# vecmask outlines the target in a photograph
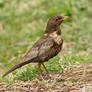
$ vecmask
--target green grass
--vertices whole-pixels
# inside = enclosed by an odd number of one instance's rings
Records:
[[[92,48],[92,40],[91,42],[92,36],[92,10],[91,12],[92,8],[90,4],[91,2],[92,1],[82,0],[75,0],[77,1],[71,0],[51,0],[53,1],[47,0],[11,0],[13,1],[7,0],[2,0],[0,3],[0,75],[2,75],[4,73],[14,65],[18,63],[24,55],[26,51],[27,50],[39,39],[44,32],[45,30],[46,24],[49,18],[54,15],[56,14],[65,15],[69,16],[70,18],[61,25],[61,27],[64,39],[64,43],[68,43],[72,42],[76,43],[74,45],[69,48],[71,48],[71,52],[70,55],[67,51],[67,54],[64,55],[66,56],[62,56],[62,62],[79,62],[86,63],[86,64],[91,62],[91,58],[92,54],[91,52]],[[28,65],[15,71],[7,77],[3,79],[1,77],[0,80],[3,81],[7,81],[12,78],[12,80],[31,80],[35,78],[36,74],[39,74],[39,71],[37,69],[37,65],[35,64],[30,64]],[[46,62],[46,66],[48,70],[60,71],[64,70],[64,68],[59,66],[63,65],[61,64],[63,63],[59,62],[61,57],[61,53],[60,55],[55,57],[55,58],[50,60],[50,62]],[[82,52],[85,54],[78,54]]]

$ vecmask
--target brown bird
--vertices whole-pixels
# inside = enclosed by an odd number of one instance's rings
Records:
[[[41,66],[42,64],[44,68],[47,73],[48,73],[48,72],[44,64],[43,63],[47,61],[51,58],[52,58],[57,55],[60,51],[62,47],[63,41],[61,34],[60,25],[63,21],[67,19],[69,17],[65,16],[55,15],[56,16],[52,16],[48,21],[45,32],[41,38],[33,45],[34,46],[29,49],[31,50],[29,50],[21,61],[22,62],[20,62],[14,66],[7,72],[1,77],[4,77],[8,74],[15,70],[16,69],[17,69],[29,63],[36,63],[34,62],[38,63],[38,67],[40,71],[41,76],[42,75]]]

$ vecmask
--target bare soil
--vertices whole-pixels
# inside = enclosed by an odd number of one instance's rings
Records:
[[[29,81],[16,81],[11,88],[7,87],[6,88],[4,83],[0,83],[0,85],[2,85],[1,89],[0,87],[0,92],[92,92],[92,64],[88,65],[84,65],[79,63],[74,63],[72,64],[71,64],[67,67],[66,68],[64,72],[63,73],[61,72],[57,72],[51,71],[49,72],[50,76],[51,77],[47,77],[45,73],[43,73],[43,77],[41,77],[37,76],[35,80]]]

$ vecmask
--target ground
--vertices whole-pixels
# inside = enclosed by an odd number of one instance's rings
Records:
[[[11,88],[9,87],[10,88],[6,88],[6,84],[4,82],[0,83],[0,86],[2,86],[2,88],[0,88],[0,92],[91,92],[92,90],[92,64],[90,65],[83,65],[79,63],[74,63],[70,65],[67,66],[69,67],[66,67],[64,72],[59,72],[51,71],[49,72],[50,76],[50,79],[46,79],[46,73],[43,73],[43,79],[37,76],[36,75],[36,79],[32,81],[28,80],[30,81],[17,81],[13,84]]]

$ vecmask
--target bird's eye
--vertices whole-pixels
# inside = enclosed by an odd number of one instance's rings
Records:
[[[59,18],[56,18],[56,22],[58,19]]]

